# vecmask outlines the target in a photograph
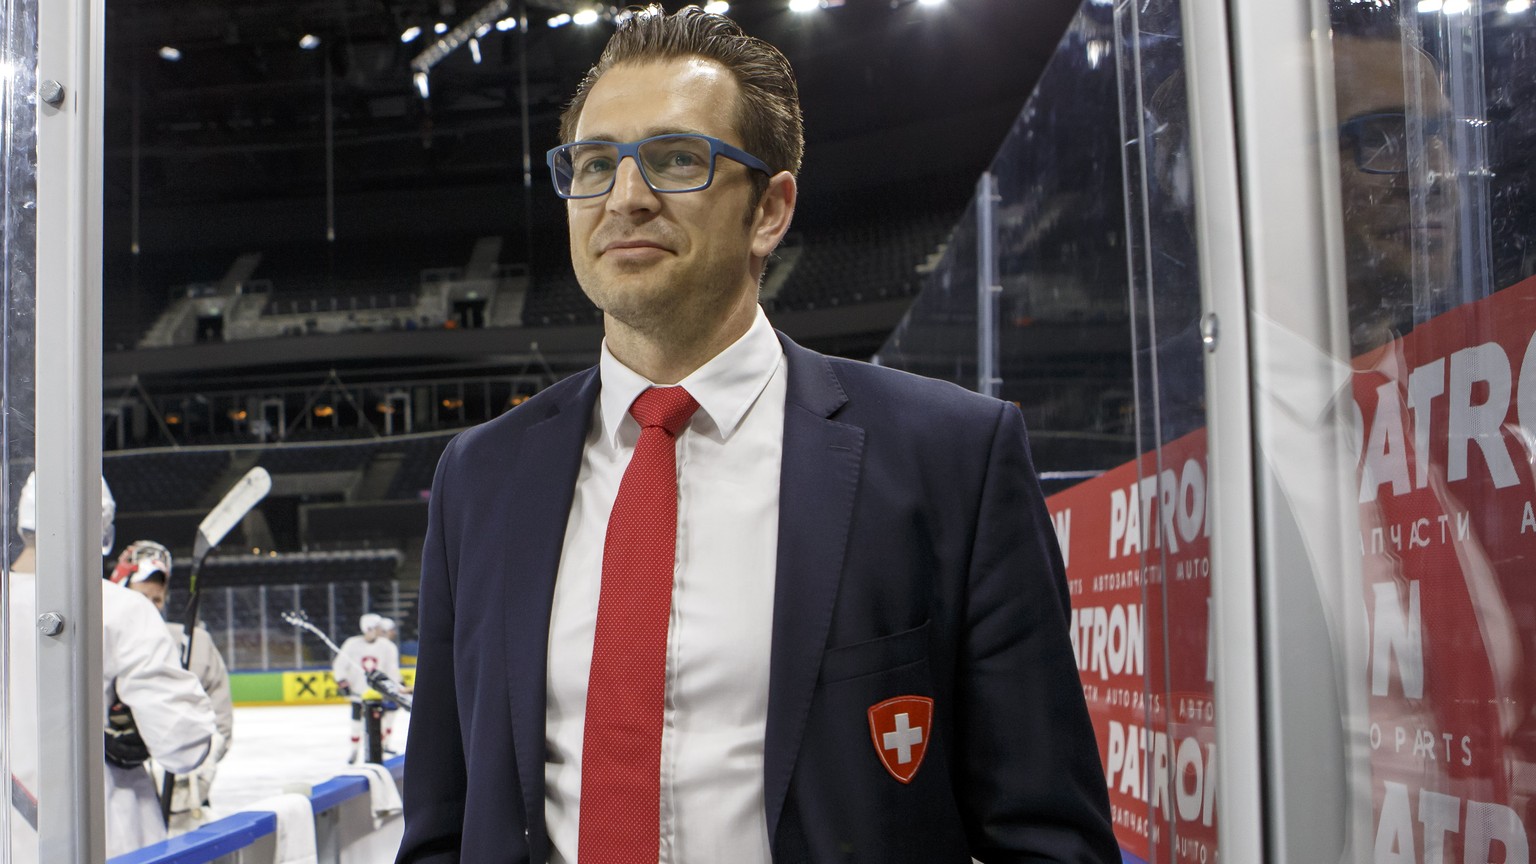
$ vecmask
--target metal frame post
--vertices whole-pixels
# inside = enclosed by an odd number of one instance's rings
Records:
[[[261,660],[261,670],[270,671],[270,635],[268,629],[268,616],[267,611],[268,591],[266,585],[259,585],[258,590]]]
[[[228,668],[232,670],[238,667],[235,648],[235,619],[234,590],[231,586],[224,589],[225,596],[226,618],[225,622],[226,636],[226,647],[225,657]]]
[[[57,634],[39,636],[38,681],[51,683],[38,699],[38,726],[51,732],[39,738],[39,764],[50,767],[39,779],[39,856],[48,862],[95,862],[105,857],[105,834],[100,541],[101,389],[102,108],[104,43],[104,0],[53,0],[39,4],[38,35],[37,202],[36,433],[38,556],[37,611],[61,613],[65,625]]]
[[[1340,423],[1287,415],[1284,400],[1326,407],[1338,399],[1337,367],[1349,358],[1332,54],[1326,2],[1246,3],[1239,0],[1188,0],[1184,8],[1203,289],[1205,296],[1211,476],[1221,503],[1213,512],[1212,581],[1219,747],[1223,755],[1220,854],[1229,861],[1363,861],[1370,848],[1370,798],[1351,782],[1369,769],[1360,724],[1361,629],[1357,509],[1351,490],[1355,467]]]
[[[1001,288],[997,276],[996,243],[994,213],[998,198],[995,175],[988,171],[983,173],[978,181],[976,193],[977,215],[977,327],[978,393],[995,397],[999,395],[1001,380],[999,376],[999,343],[996,321]]]
[[[1217,843],[1223,860],[1264,862],[1262,718],[1255,539],[1250,358],[1246,325],[1248,310],[1237,137],[1226,0],[1184,0],[1182,7],[1192,172],[1195,192],[1206,384],[1209,484],[1207,500],[1221,502],[1211,510],[1211,586],[1212,644],[1222,646],[1214,654],[1217,747],[1220,754],[1217,811],[1221,814]]]
[[[302,631],[298,628],[291,628],[293,637],[294,659],[294,666],[295,670],[304,668]],[[293,595],[293,610],[303,610],[301,591],[301,586],[296,582],[292,587]]]

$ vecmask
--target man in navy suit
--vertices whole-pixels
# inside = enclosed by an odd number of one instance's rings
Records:
[[[622,23],[562,119],[562,144],[548,155],[556,192],[567,200],[573,266],[584,290],[605,315],[600,363],[451,442],[434,479],[420,593],[420,657],[406,771],[406,831],[398,862],[870,862],[1119,862],[1100,764],[1069,642],[1064,572],[1015,406],[938,382],[807,351],[772,330],[756,301],[765,261],[790,227],[803,139],[796,83],[783,55],[722,17],[690,8],[669,17],[653,6]]]

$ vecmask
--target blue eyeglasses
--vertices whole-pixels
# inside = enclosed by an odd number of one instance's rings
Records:
[[[1410,117],[1402,112],[1383,112],[1359,115],[1346,121],[1339,126],[1341,143],[1352,148],[1356,166],[1363,173],[1390,175],[1406,173],[1409,169],[1409,142],[1412,135],[1422,135],[1424,140],[1443,139],[1449,131],[1450,119],[1438,116]]]
[[[627,143],[604,141],[579,141],[561,145],[548,151],[547,161],[557,194],[564,199],[594,198],[607,194],[615,183],[618,167],[624,158],[633,157],[648,188],[658,193],[679,193],[703,190],[713,182],[716,156],[723,155],[751,169],[772,175],[773,171],[762,160],[717,138],[694,134],[666,134]]]

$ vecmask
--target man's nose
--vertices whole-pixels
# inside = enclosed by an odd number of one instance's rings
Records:
[[[657,209],[660,203],[657,195],[647,184],[636,159],[632,157],[625,157],[620,162],[616,170],[613,186],[607,197],[607,209],[616,213],[626,213],[638,211],[648,211]]]

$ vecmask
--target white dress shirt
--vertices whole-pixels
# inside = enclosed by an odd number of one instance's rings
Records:
[[[672,607],[668,635],[660,785],[660,863],[665,864],[750,864],[771,861],[764,802],[764,752],[786,383],[783,349],[760,308],[750,331],[680,383],[701,406],[677,440],[679,515]],[[622,477],[641,432],[628,407],[651,383],[615,359],[604,344],[599,365],[601,390],[577,479],[554,592],[550,622],[546,721],[545,812],[553,864],[577,864],[583,730],[607,524]]]

